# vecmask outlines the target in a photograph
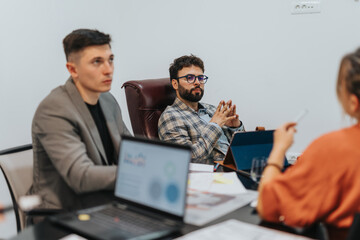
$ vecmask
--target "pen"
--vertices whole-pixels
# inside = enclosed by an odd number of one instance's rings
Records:
[[[219,167],[219,165],[221,164],[217,163],[214,168],[214,172],[216,172],[218,167]]]
[[[297,125],[303,117],[308,113],[308,109],[305,109],[301,112],[300,113],[295,119],[294,122],[296,122]]]

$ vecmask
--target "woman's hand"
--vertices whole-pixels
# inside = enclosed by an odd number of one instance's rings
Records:
[[[295,122],[288,122],[279,127],[274,133],[274,144],[273,149],[275,149],[280,150],[286,152],[290,147],[293,143],[294,137],[296,130],[295,128],[296,124]]]

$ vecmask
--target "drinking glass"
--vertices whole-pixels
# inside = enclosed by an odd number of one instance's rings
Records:
[[[252,164],[250,174],[251,179],[255,182],[258,183],[259,183],[262,175],[262,173],[266,165],[266,158],[264,157],[255,157],[254,159],[253,157]]]

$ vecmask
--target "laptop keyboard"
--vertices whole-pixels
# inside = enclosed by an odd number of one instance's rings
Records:
[[[97,212],[91,213],[93,223],[108,229],[116,229],[122,232],[133,235],[140,235],[152,232],[159,230],[164,230],[170,226],[161,221],[151,218],[145,216],[140,214],[119,208],[114,207],[112,208],[106,208]]]

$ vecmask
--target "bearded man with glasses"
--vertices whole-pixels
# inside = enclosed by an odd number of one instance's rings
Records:
[[[223,159],[229,146],[229,143],[234,132],[240,131],[244,131],[244,127],[236,111],[236,106],[232,104],[231,100],[226,102],[222,100],[217,107],[209,104],[198,102],[203,98],[205,84],[209,78],[204,73],[204,65],[202,60],[194,55],[183,56],[174,60],[169,69],[171,83],[176,92],[176,98],[173,104],[167,107],[159,119],[158,128],[158,133],[161,140],[182,144],[192,145],[192,162],[199,163],[213,164],[214,161]]]

